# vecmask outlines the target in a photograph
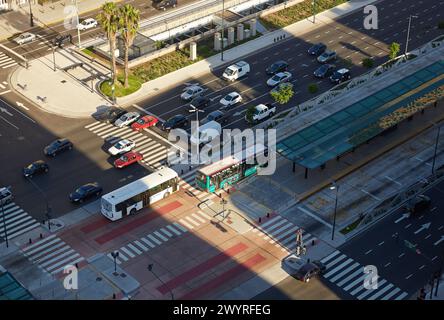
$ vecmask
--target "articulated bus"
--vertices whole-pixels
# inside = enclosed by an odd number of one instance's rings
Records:
[[[245,178],[256,174],[258,169],[260,166],[257,161],[256,155],[267,153],[267,150],[265,146],[258,144],[258,145],[249,147],[235,155],[224,158],[198,170],[195,178],[196,186],[201,190],[212,193],[219,189],[223,189]]]
[[[134,214],[138,211],[162,199],[166,198],[171,194],[179,190],[178,181],[178,174],[173,170],[169,168],[164,168],[102,196],[101,201],[101,213],[107,218],[113,221],[119,220],[120,219],[127,215]]]

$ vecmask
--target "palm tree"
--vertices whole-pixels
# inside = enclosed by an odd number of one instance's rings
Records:
[[[119,28],[121,31],[121,35],[123,39],[125,47],[124,67],[125,71],[125,80],[124,85],[126,89],[129,85],[128,83],[129,69],[129,65],[128,61],[129,49],[131,47],[139,29],[140,14],[138,9],[136,9],[131,5],[127,4],[119,8]]]
[[[106,34],[109,41],[111,55],[112,73],[112,85],[114,86],[117,78],[116,61],[115,54],[114,54],[116,46],[116,36],[119,30],[119,24],[118,9],[114,2],[106,2],[102,7],[102,11],[96,18],[99,23]]]

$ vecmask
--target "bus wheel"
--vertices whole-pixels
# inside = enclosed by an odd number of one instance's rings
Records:
[[[136,209],[134,208],[133,207],[130,211],[130,215],[135,215],[136,213]]]
[[[169,198],[170,193],[169,192],[165,192],[164,196],[163,197],[165,200],[168,196]]]

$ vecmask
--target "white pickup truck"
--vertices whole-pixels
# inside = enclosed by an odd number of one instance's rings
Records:
[[[248,122],[253,123],[257,123],[265,119],[273,116],[276,112],[276,107],[270,104],[258,104],[254,109],[254,111],[250,118],[248,111],[245,116],[245,120]]]
[[[248,63],[244,61],[240,61],[226,68],[222,76],[225,79],[229,81],[234,81],[246,75],[250,72],[250,67]]]

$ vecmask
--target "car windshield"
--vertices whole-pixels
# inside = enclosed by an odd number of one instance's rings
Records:
[[[185,92],[189,95],[190,95],[194,94],[194,90],[193,89],[189,89]]]
[[[142,124],[143,124],[147,121],[143,118],[139,118],[141,119],[137,120],[137,123]]]
[[[127,156],[123,156],[119,158],[121,159],[120,160],[125,162],[128,161],[128,157]]]
[[[83,187],[79,187],[78,190],[77,188],[75,192],[81,195],[85,194],[87,192],[87,188],[89,187],[85,186],[81,186]]]
[[[27,169],[32,169],[36,167],[36,165],[37,164],[33,163],[29,165],[28,164]]]
[[[227,95],[225,98],[225,100],[230,101],[234,99],[234,96],[230,95]]]
[[[231,75],[234,73],[232,69],[229,68],[225,70],[225,73],[230,76]]]
[[[125,145],[125,142],[121,141],[119,142],[114,146],[118,149],[122,149]]]
[[[280,81],[281,80],[281,76],[280,75],[276,75],[272,77],[272,81]]]

